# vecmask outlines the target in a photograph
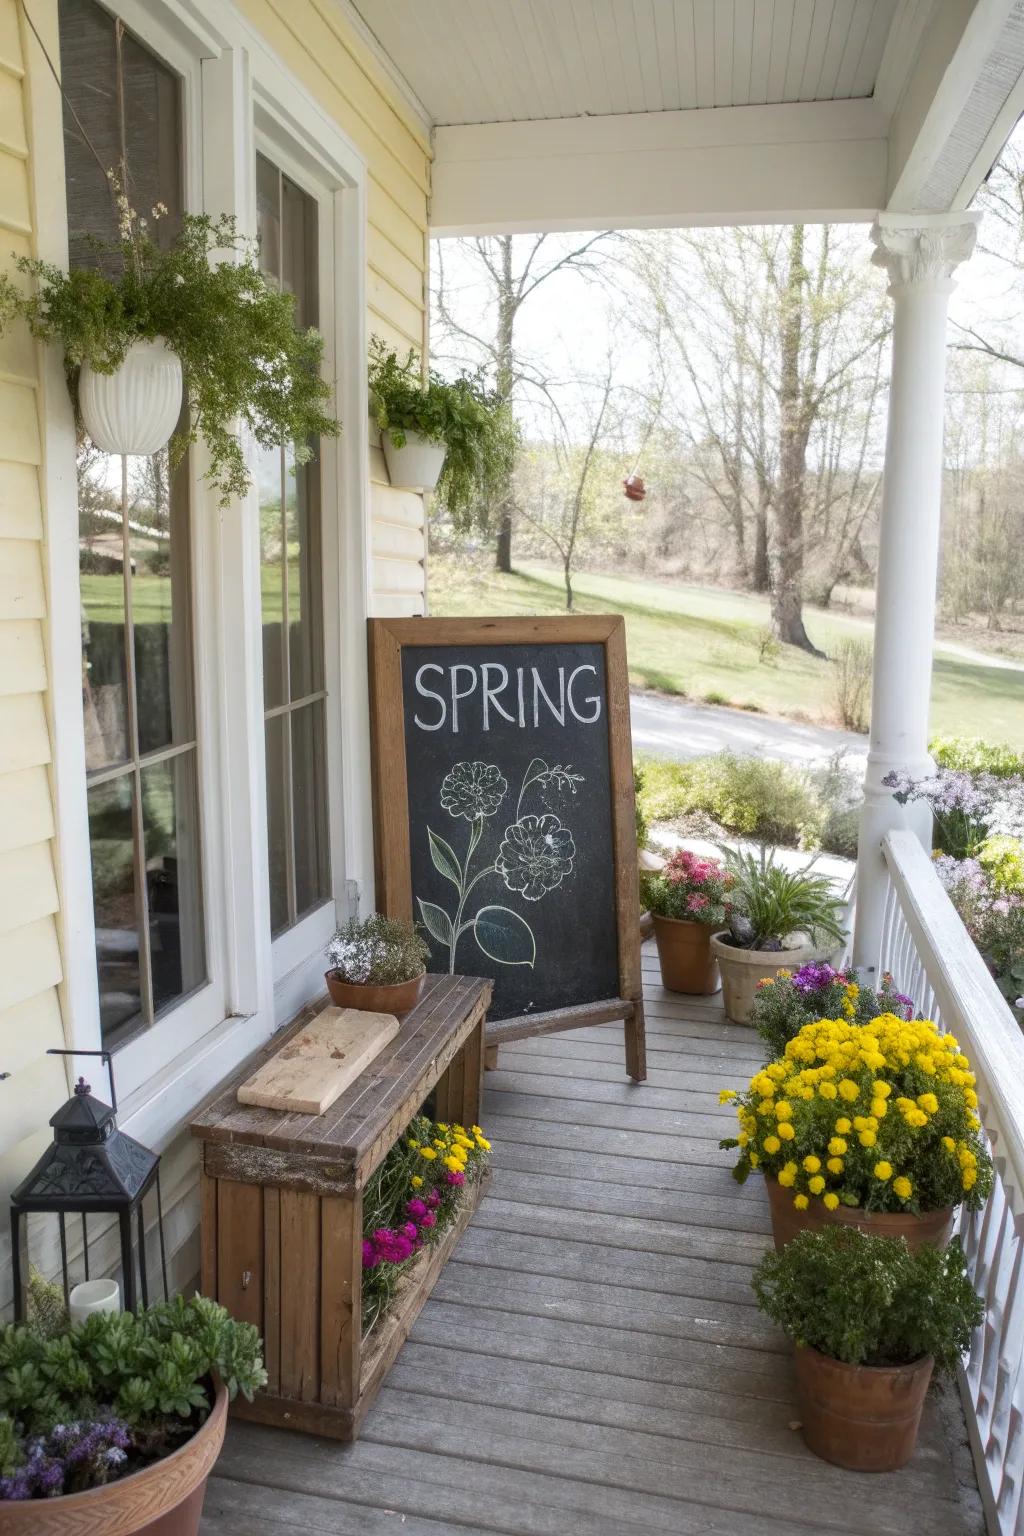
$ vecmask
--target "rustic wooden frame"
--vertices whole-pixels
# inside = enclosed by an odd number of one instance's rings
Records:
[[[408,921],[413,919],[408,799],[401,659],[404,646],[520,645],[569,643],[598,644],[604,647],[613,835],[615,900],[618,943],[619,997],[493,1022],[487,1026],[486,1043],[489,1052],[502,1042],[608,1021],[623,1019],[627,1074],[637,1082],[647,1077],[639,931],[639,905],[631,733],[624,619],[619,615],[534,616],[530,617],[369,619],[368,633],[376,902],[381,913]]]

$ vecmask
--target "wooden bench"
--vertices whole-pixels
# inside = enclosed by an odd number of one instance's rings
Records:
[[[486,1187],[486,1179],[469,1186],[459,1220],[439,1242],[424,1249],[404,1276],[395,1304],[377,1328],[363,1339],[361,1315],[363,1192],[366,1182],[434,1089],[434,1118],[470,1126],[480,1119],[485,1022],[493,984],[486,979],[430,975],[418,1005],[403,1017],[397,1037],[321,1117],[239,1105],[237,1086],[309,1020],[308,1012],[248,1061],[195,1117],[190,1129],[202,1142],[202,1290],[225,1305],[236,1318],[256,1324],[264,1339],[268,1384],[251,1405],[238,1398],[233,1409],[242,1417],[342,1439],[355,1439],[369,1406]]]

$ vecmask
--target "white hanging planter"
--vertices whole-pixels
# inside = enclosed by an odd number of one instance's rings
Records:
[[[164,448],[174,431],[181,410],[183,382],[181,361],[163,339],[132,342],[122,365],[111,375],[96,372],[87,362],[82,366],[79,384],[79,400],[82,419],[89,436],[98,448],[109,454],[149,456]]]
[[[445,443],[436,443],[413,431],[407,431],[405,445],[397,448],[391,441],[390,433],[386,431],[382,435],[382,445],[391,485],[398,488],[431,491],[435,488],[443,468],[447,450]]]

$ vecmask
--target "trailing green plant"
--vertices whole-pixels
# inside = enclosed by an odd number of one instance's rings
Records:
[[[464,374],[448,381],[432,369],[424,376],[420,362],[412,348],[403,360],[377,336],[371,342],[369,373],[371,411],[378,428],[397,447],[404,446],[409,431],[446,447],[445,462],[434,493],[436,506],[448,512],[457,531],[466,531],[475,521],[485,521],[489,504],[506,486],[513,469],[519,435],[509,405],[485,387],[479,376]]]
[[[958,1238],[944,1250],[926,1244],[911,1252],[904,1239],[869,1236],[853,1228],[832,1225],[818,1232],[802,1231],[779,1252],[767,1252],[755,1271],[751,1282],[760,1308],[800,1346],[810,1347],[831,1358],[855,1366],[901,1366],[932,1356],[937,1370],[951,1372],[970,1345],[972,1334],[984,1318],[984,1304],[971,1285]]]
[[[151,231],[167,210],[158,204],[148,221],[131,209],[116,176],[109,173],[120,224],[117,241],[90,241],[99,264],[65,270],[25,255],[14,258],[17,269],[34,282],[27,294],[7,275],[0,275],[0,334],[21,317],[38,340],[61,343],[75,405],[79,370],[86,362],[101,375],[116,372],[134,342],[162,338],[181,360],[188,411],[187,424],[171,441],[171,461],[175,465],[201,434],[211,458],[206,475],[218,492],[221,505],[248,492],[250,479],[236,426],[243,422],[262,448],[293,444],[297,463],[310,459],[313,439],[338,433],[339,423],[325,411],[332,389],[320,374],[324,340],[316,329],[296,329],[293,296],[270,286],[260,273],[253,244],[240,235],[233,217],[185,214],[173,240],[160,244]]]
[[[266,1381],[260,1337],[254,1326],[234,1321],[224,1308],[206,1297],[179,1297],[130,1313],[92,1315],[83,1323],[51,1334],[48,1324],[33,1322],[0,1326],[0,1500],[55,1494],[108,1481],[171,1453],[203,1423],[211,1405],[209,1384],[214,1376],[224,1383],[231,1399],[241,1392],[248,1400]]]
[[[780,950],[784,939],[795,933],[807,933],[815,944],[828,940],[841,944],[846,936],[840,921],[844,906],[826,875],[811,873],[811,863],[798,871],[788,870],[776,861],[774,849],[761,848],[757,853],[722,845],[724,863],[734,879],[729,894],[729,927],[733,943],[742,948],[762,950]]]
[[[415,925],[376,914],[364,919],[353,918],[337,932],[326,949],[329,967],[338,973],[341,980],[356,985],[394,985],[410,980],[422,973],[431,951]]]

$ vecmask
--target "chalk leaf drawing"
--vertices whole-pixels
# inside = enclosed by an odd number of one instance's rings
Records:
[[[459,939],[471,929],[480,952],[502,965],[535,965],[537,939],[527,919],[510,907],[494,903],[481,906],[472,917],[465,917],[467,903],[475,887],[490,876],[498,876],[507,890],[535,903],[560,885],[573,869],[577,850],[571,830],[551,810],[524,813],[523,802],[529,791],[576,794],[585,777],[566,764],[549,765],[543,758],[533,758],[525,772],[516,802],[514,819],[507,824],[491,862],[471,874],[473,858],[484,834],[485,822],[499,811],[509,790],[508,781],[497,766],[480,761],[455,763],[445,776],[440,791],[440,804],[452,817],[470,822],[466,853],[461,857],[449,842],[432,828],[427,829],[431,861],[435,869],[456,888],[458,894],[453,913],[436,903],[417,896],[421,920],[434,941],[449,951],[449,972],[454,973]]]

